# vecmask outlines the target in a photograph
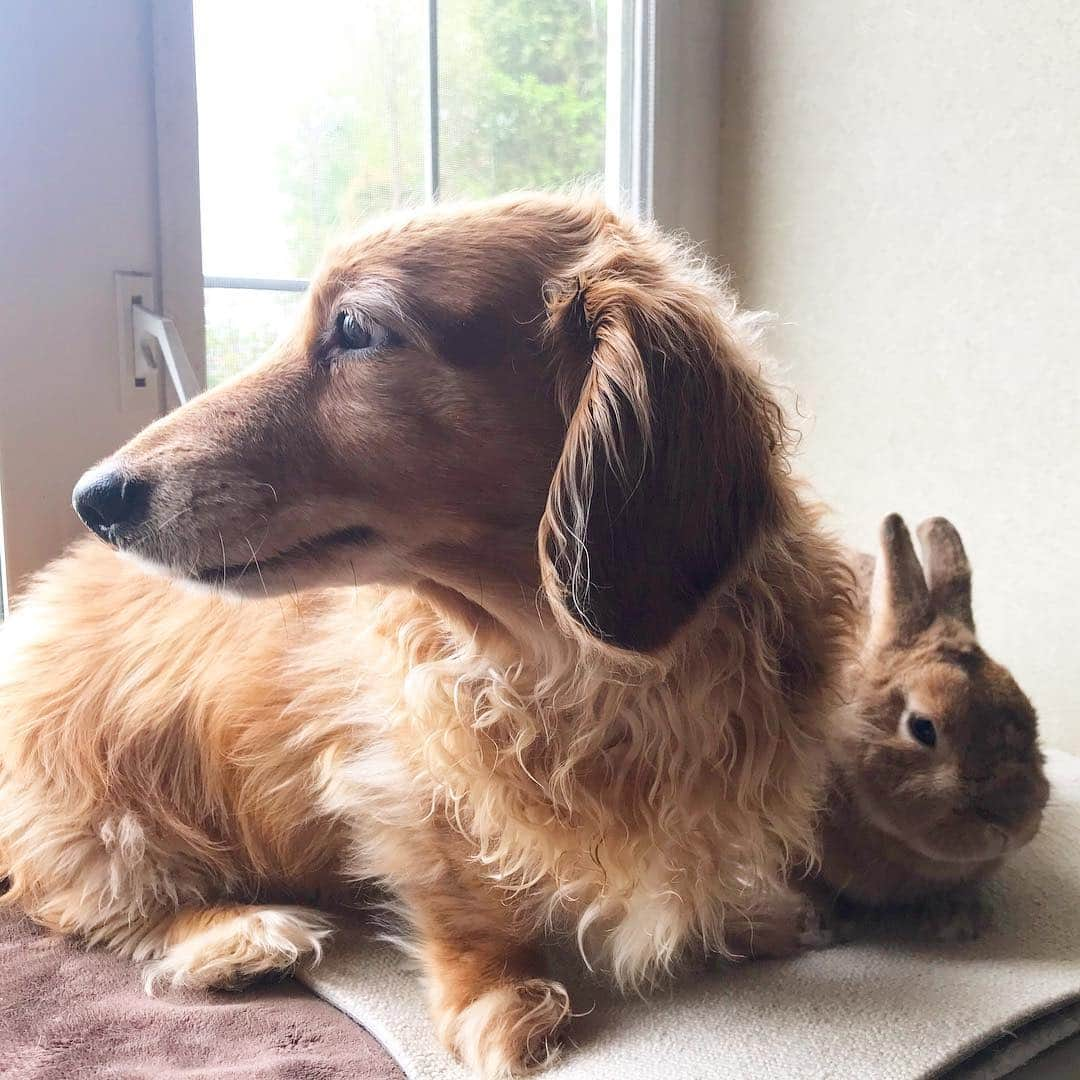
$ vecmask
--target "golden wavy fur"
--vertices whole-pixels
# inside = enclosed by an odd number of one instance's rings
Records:
[[[33,582],[3,634],[0,661],[0,860],[14,900],[43,924],[149,961],[148,981],[223,986],[315,955],[330,925],[315,911],[372,882],[389,889],[408,915],[441,1038],[474,1069],[495,1077],[547,1058],[570,1007],[564,988],[544,977],[535,946],[547,932],[567,937],[624,987],[644,985],[696,950],[723,950],[733,928],[777,893],[787,867],[811,853],[824,739],[853,620],[850,572],[788,471],[785,423],[753,351],[754,325],[715,277],[676,244],[590,200],[519,195],[479,205],[429,211],[379,227],[330,252],[312,287],[301,326],[261,364],[147,429],[84,480],[78,491],[112,491],[111,517],[82,511],[112,546],[84,540]]]

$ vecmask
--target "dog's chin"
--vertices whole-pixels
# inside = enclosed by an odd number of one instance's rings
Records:
[[[121,547],[121,553],[149,572],[178,580],[196,589],[242,595],[273,597],[303,589],[342,585],[368,584],[381,578],[377,565],[385,561],[378,556],[381,546],[376,532],[364,526],[353,526],[305,539],[266,556],[260,556],[256,551],[244,562],[230,563],[225,559],[214,565],[192,567],[158,559],[150,552]]]

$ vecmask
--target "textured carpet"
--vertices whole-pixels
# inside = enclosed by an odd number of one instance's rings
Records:
[[[992,928],[975,943],[950,945],[906,940],[902,930],[793,959],[722,969],[682,980],[674,989],[647,999],[618,1000],[574,970],[569,976],[576,1019],[563,1060],[544,1075],[552,1080],[651,1080],[658,1075],[729,1080],[782,1077],[786,1080],[909,1080],[940,1075],[968,1061],[966,1076],[987,1080],[1002,1076],[1078,1029],[1076,1011],[1067,1007],[1080,1000],[1080,760],[1056,752],[1050,755],[1051,801],[1039,837],[1015,857],[989,889],[993,912]],[[376,1034],[412,1080],[457,1080],[465,1074],[438,1046],[430,1029],[417,977],[406,961],[389,946],[346,934],[331,950],[322,965],[301,975],[307,985]]]
[[[136,966],[99,950],[88,951],[43,931],[11,912],[0,913],[0,1076],[5,1080],[306,1080],[401,1080],[401,1071],[368,1033],[291,981],[235,993],[171,993],[155,1000],[144,995]]]

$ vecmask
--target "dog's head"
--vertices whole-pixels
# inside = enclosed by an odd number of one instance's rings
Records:
[[[669,643],[719,584],[737,573],[753,544],[780,514],[783,419],[742,348],[732,300],[675,246],[591,201],[523,195],[490,203],[423,213],[373,230],[329,253],[312,285],[299,328],[261,363],[154,424],[81,479],[73,501],[88,526],[113,545],[180,578],[259,595],[312,585],[433,582],[491,610],[535,610],[539,585],[564,629],[622,649],[650,652]]]

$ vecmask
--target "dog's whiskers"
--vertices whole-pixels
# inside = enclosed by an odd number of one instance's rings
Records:
[[[189,511],[190,507],[186,505],[161,522],[156,524],[151,527],[151,532],[160,534],[166,527],[181,516]]]
[[[251,553],[251,560],[254,564],[265,596],[269,600],[269,594],[261,568],[254,548],[251,543],[249,538],[245,534],[244,539]],[[251,562],[246,565],[250,566]]]

